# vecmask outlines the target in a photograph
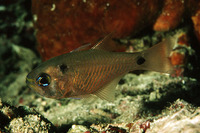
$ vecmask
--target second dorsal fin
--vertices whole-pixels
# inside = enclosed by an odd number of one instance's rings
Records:
[[[125,45],[121,45],[117,42],[112,39],[114,35],[115,32],[112,32],[110,33],[101,40],[95,45],[90,49],[98,49],[107,51],[116,52],[124,52],[126,50],[126,46]]]
[[[102,39],[91,48],[92,49],[98,49],[107,50],[109,45],[109,44],[113,43],[112,36],[113,36],[113,32],[109,34]]]
[[[114,43],[112,39],[112,34],[114,33],[111,33],[109,34],[102,39],[98,42],[92,47],[91,48],[91,43],[86,44],[77,48],[77,49],[72,50],[71,52],[75,52],[87,50],[92,49],[97,49],[106,50],[111,51],[109,50],[107,49],[109,48],[110,49],[111,46],[108,45],[112,45],[110,44]]]
[[[91,47],[91,43],[88,43],[75,49],[70,52],[76,52],[80,51],[89,50]]]
[[[96,49],[108,51],[116,51],[120,52],[125,51],[126,48],[125,45],[118,45],[120,44],[114,41],[113,40],[112,38],[114,34],[114,32],[111,32],[98,42],[97,42],[92,48],[90,43],[89,43],[82,46],[70,52],[75,52],[87,50],[92,49]]]

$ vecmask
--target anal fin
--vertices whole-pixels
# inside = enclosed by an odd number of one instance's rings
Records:
[[[83,103],[88,104],[90,104],[94,102],[97,98],[97,96],[95,95],[89,94],[85,94],[87,95],[82,95],[70,97],[72,99],[79,99],[83,100]]]
[[[109,83],[104,87],[95,93],[93,94],[100,98],[104,100],[106,100],[110,102],[113,102],[115,98],[115,89],[119,81],[123,76],[121,76],[114,79],[114,80]]]

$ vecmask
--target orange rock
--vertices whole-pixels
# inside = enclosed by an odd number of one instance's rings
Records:
[[[136,33],[143,30],[145,27],[153,25],[154,30],[159,31],[166,31],[175,28],[181,21],[185,16],[189,17],[193,15],[192,19],[193,21],[196,34],[200,42],[200,0],[128,0],[124,1],[116,0],[66,0],[54,0],[32,0],[32,10],[34,18],[34,24],[37,31],[36,37],[38,42],[38,49],[43,59],[46,60],[52,57],[66,53],[71,51],[79,47],[83,44],[88,43],[95,43],[98,39],[103,37],[112,32],[116,32],[114,38],[121,38],[131,34]],[[160,11],[162,13],[159,15]]]
[[[177,76],[175,77],[179,76],[182,76],[184,71],[184,67],[183,67],[185,63],[185,55],[181,53],[175,52],[174,51],[170,58],[171,60],[172,65],[175,67],[174,75],[173,73],[172,76]]]
[[[153,24],[157,16],[158,12],[162,5],[162,1],[158,0],[141,0],[143,1],[133,0],[120,1],[118,0],[98,0],[100,1],[92,0],[61,0],[57,1],[49,0],[32,0],[32,11],[34,16],[35,24],[37,31],[36,37],[38,41],[38,49],[43,59],[46,60],[50,58],[70,51],[80,46],[85,43],[91,42],[94,43],[98,39],[114,31],[116,32],[115,37],[118,38],[124,37],[134,32],[135,33],[142,30],[146,26]]]
[[[197,37],[197,38],[199,41],[200,43],[200,10],[198,11],[197,12],[192,18],[193,23],[194,25],[195,33]]]
[[[173,53],[170,58],[171,58],[171,61],[172,65],[176,66],[177,65],[183,65],[184,63],[185,55],[180,53],[174,52]]]
[[[180,22],[182,18],[184,10],[185,10],[184,3],[184,1],[182,0],[165,0],[163,10],[162,8],[162,12],[156,21],[153,27],[154,30],[159,31],[167,31],[171,29],[174,29]]]
[[[199,45],[200,43],[200,1],[197,2],[199,3],[192,1],[194,0],[191,0],[191,2],[190,6],[191,4],[190,8],[192,11],[192,19],[194,27],[194,29],[196,36],[199,41]]]
[[[178,39],[177,43],[180,45],[182,45],[189,46],[188,37],[186,34],[183,34],[179,36]]]

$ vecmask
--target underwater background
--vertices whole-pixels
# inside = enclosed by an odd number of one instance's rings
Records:
[[[41,0],[40,2],[36,0],[0,0],[0,128],[1,132],[65,132],[70,133],[83,132],[87,133],[94,132],[119,132],[123,133],[130,132],[137,133],[141,132],[145,133],[160,132],[200,132],[200,101],[199,97],[200,93],[200,57],[200,2],[194,0],[188,1],[186,0],[181,4],[179,0],[171,2],[168,0],[162,2],[146,0],[140,3],[139,0],[128,1],[123,4],[114,0],[98,2],[91,0],[84,1],[69,0],[67,5],[64,0],[55,1]],[[39,65],[42,61],[67,51],[68,52],[82,45],[91,41],[93,43],[107,34],[113,32],[113,29],[116,33],[115,40],[121,44],[120,51],[124,51],[124,47],[129,52],[145,50],[168,36],[176,36],[178,48],[173,54],[171,59],[173,64],[177,67],[176,75],[172,76],[155,72],[145,71],[138,71],[129,73],[122,78],[116,88],[115,101],[112,103],[99,99],[87,103],[83,100],[75,99],[64,99],[58,100],[46,98],[37,94],[26,86],[25,80],[28,73],[34,68]],[[59,13],[63,11],[69,13],[65,16]],[[133,9],[134,13],[128,13]]]

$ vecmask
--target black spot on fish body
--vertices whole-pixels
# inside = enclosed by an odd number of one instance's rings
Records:
[[[61,64],[60,66],[59,64],[60,71],[64,74],[67,70],[68,68],[66,64]]]
[[[140,65],[141,65],[146,61],[143,57],[139,56],[137,59],[137,64]]]

